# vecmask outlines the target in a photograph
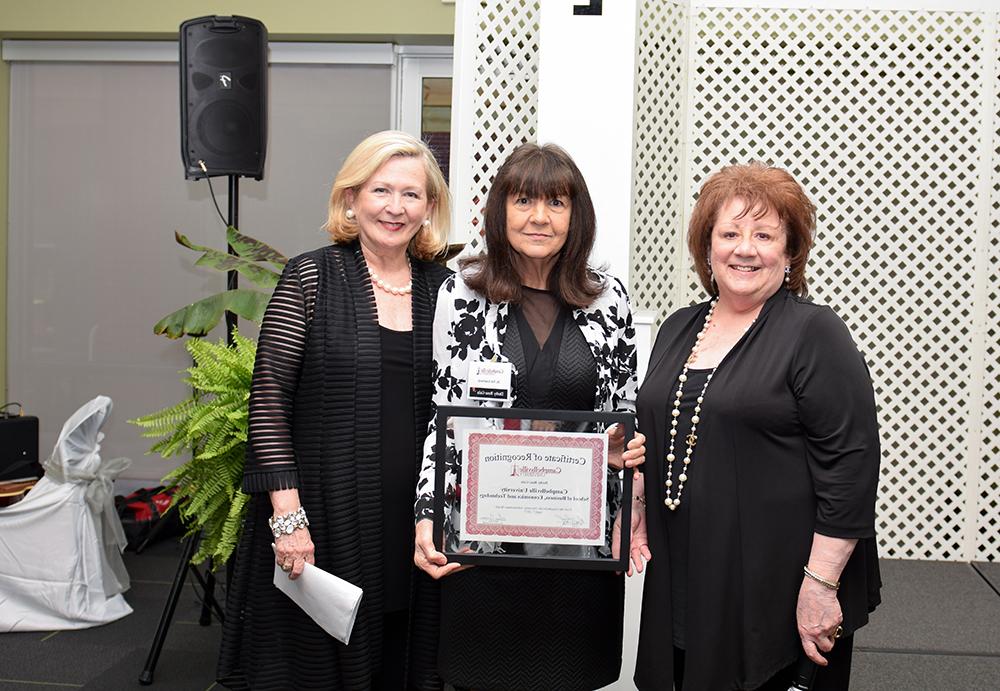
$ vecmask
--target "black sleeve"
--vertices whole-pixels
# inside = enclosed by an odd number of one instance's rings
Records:
[[[793,360],[792,381],[799,416],[806,433],[807,455],[817,500],[816,533],[839,538],[865,538],[874,536],[876,494],[879,474],[880,446],[873,389],[867,367],[846,326],[830,308],[817,307],[803,328]]]
[[[293,402],[298,383],[309,325],[313,315],[318,279],[317,266],[310,258],[291,261],[285,268],[267,307],[260,331],[249,403],[249,429],[243,488],[247,493],[296,488],[299,484],[292,439],[292,418]]]

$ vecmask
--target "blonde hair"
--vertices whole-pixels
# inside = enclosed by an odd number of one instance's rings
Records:
[[[347,190],[358,191],[383,164],[393,157],[406,156],[419,158],[423,162],[426,178],[428,202],[433,204],[433,209],[429,217],[430,225],[421,227],[410,243],[409,250],[418,259],[429,260],[443,253],[447,247],[450,225],[450,207],[449,192],[442,173],[432,153],[425,144],[411,135],[401,131],[387,130],[373,134],[362,141],[348,156],[337,175],[332,187],[328,208],[328,219],[324,227],[334,244],[345,244],[357,239],[359,228],[356,218],[347,218],[348,205]]]

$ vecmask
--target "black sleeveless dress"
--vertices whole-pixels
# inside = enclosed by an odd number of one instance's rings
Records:
[[[440,651],[440,672],[446,681],[458,687],[469,687],[484,691],[517,690],[590,690],[612,683],[620,676],[624,598],[624,578],[613,573],[557,569],[478,566],[442,579],[442,607]],[[501,351],[517,368],[514,407],[592,411],[597,381],[596,363],[587,343],[567,308],[559,305],[549,293],[525,288],[524,304],[511,307],[512,315]]]

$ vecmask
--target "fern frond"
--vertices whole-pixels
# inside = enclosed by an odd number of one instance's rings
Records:
[[[157,437],[169,435],[186,421],[191,409],[197,404],[193,397],[186,399],[175,405],[152,414],[127,421],[143,429],[142,436],[147,437]]]
[[[229,451],[238,445],[246,443],[244,441],[235,436],[220,436],[216,439],[213,439],[197,456],[198,460],[206,461],[211,460]]]
[[[234,332],[233,345],[190,338],[185,346],[195,362],[187,371],[187,382],[195,388],[195,394],[180,403],[131,421],[142,429],[142,436],[158,439],[149,450],[166,458],[182,452],[190,452],[193,458],[165,475],[162,482],[176,488],[172,508],[178,511],[190,534],[201,533],[201,539],[193,563],[211,559],[213,569],[225,564],[237,544],[249,496],[241,491],[248,427],[248,401],[256,350],[254,341]]]

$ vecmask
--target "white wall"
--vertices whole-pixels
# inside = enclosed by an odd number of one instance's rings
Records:
[[[597,216],[597,235],[591,259],[596,266],[607,265],[612,274],[629,284],[632,175],[632,144],[634,113],[635,37],[638,13],[636,0],[625,0],[604,3],[602,15],[574,15],[574,0],[550,0],[540,4],[540,27],[538,90],[538,143],[557,143],[569,152],[585,176]]]

